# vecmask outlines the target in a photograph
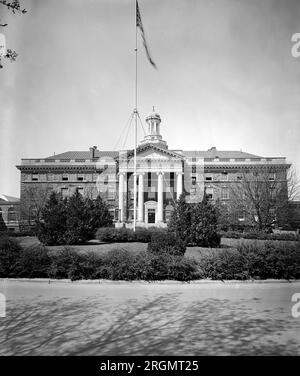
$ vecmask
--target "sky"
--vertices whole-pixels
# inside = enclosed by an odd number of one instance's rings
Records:
[[[206,150],[213,146],[220,150],[239,150],[265,157],[284,157],[300,171],[300,58],[292,56],[292,35],[300,32],[300,0],[138,0],[149,49],[158,69],[153,68],[148,61],[139,36],[138,41],[138,109],[143,122],[154,106],[162,117],[161,132],[170,149]],[[7,47],[17,51],[18,57],[15,63],[6,62],[0,72],[0,193],[20,197],[20,173],[15,166],[20,164],[22,158],[41,158],[71,150],[87,150],[95,144],[101,150],[116,150],[133,147],[133,127],[125,143],[125,126],[135,106],[135,0],[20,0],[28,12],[24,15],[12,14],[0,6],[0,20],[9,26],[0,30],[5,36]],[[140,129],[139,139],[144,135]]]

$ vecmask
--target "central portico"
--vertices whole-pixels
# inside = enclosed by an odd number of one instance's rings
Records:
[[[137,163],[136,170],[137,192],[137,226],[165,226],[171,213],[173,207],[172,205],[182,192],[183,166],[183,156],[173,151],[169,151],[167,143],[162,138],[160,131],[160,127],[161,119],[159,114],[154,112],[146,118],[148,127],[146,135],[137,148]],[[125,151],[120,153],[119,162],[119,220],[117,226],[125,224],[130,225],[133,219],[133,210],[134,158],[134,151]]]

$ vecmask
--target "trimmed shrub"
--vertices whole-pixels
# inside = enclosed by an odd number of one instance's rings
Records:
[[[148,244],[148,249],[147,247],[148,252],[153,254],[160,255],[164,253],[171,255],[178,256],[183,256],[186,250],[186,246],[184,242],[177,236],[171,232],[162,232],[160,233],[152,234],[151,240]]]
[[[266,240],[273,240],[292,241],[298,241],[300,240],[300,236],[296,234],[290,233],[268,233],[256,231],[246,232],[228,231],[226,232],[220,232],[221,237],[228,238],[232,238],[239,239],[243,238],[245,239]]]
[[[92,253],[83,253],[66,248],[59,251],[50,251],[41,246],[26,249],[22,249],[16,240],[3,237],[0,241],[0,278],[14,278],[18,277],[31,278],[68,278],[72,280],[85,279],[138,280],[172,280],[187,281],[202,278],[208,278],[220,280],[233,279],[300,279],[300,255],[299,244],[285,242],[277,243],[266,242],[262,244],[255,243],[239,245],[236,250],[228,249],[215,250],[205,255],[198,261],[183,257],[185,246],[176,240],[176,235],[160,234],[159,239],[154,237],[150,243],[147,251],[136,253],[121,249],[111,251],[103,255],[99,255]]]
[[[57,253],[51,255],[51,269],[49,274],[53,278],[70,278],[71,280],[88,279],[131,280],[160,280],[171,279],[184,281],[200,278],[195,263],[191,260],[176,256],[166,254],[160,255],[151,254],[147,252],[141,252],[135,255],[129,251],[121,249],[113,250],[106,254],[99,256],[93,253],[85,254],[79,254],[68,249],[65,249]]]
[[[177,256],[173,254],[167,253],[165,252],[159,255],[147,252],[144,258],[144,262],[146,263],[147,267],[144,271],[143,279],[150,280],[170,280],[187,281],[202,278],[197,265],[192,259],[186,259],[181,256]]]
[[[119,242],[119,243],[124,242],[137,242],[148,243],[151,241],[151,237],[156,234],[166,233],[167,231],[166,229],[152,228],[136,228],[135,232],[131,229],[123,227],[124,228],[115,228],[109,227],[107,228],[100,228],[97,230],[96,237],[99,241],[104,242],[110,243]]]
[[[18,277],[31,278],[49,278],[49,270],[51,263],[51,259],[48,254],[48,250],[43,246],[38,245],[38,246],[23,249],[20,253],[19,258],[19,266],[20,272],[18,273]]]
[[[282,243],[276,244],[267,242],[263,244],[252,243],[254,244],[242,244],[238,246],[237,250],[223,250],[204,256],[200,262],[200,268],[202,269],[204,277],[215,279],[247,279],[251,278],[256,279],[300,279],[300,254],[298,245],[286,243]]]
[[[19,261],[22,248],[19,243],[16,239],[12,239],[4,236],[5,237],[0,237],[0,278],[11,278],[18,277],[21,270]]]
[[[137,254],[133,254],[126,250],[114,250],[102,257],[102,263],[98,270],[97,277],[115,280],[171,280],[175,280],[186,281],[199,278],[198,270],[193,260],[186,259],[165,253],[158,255],[147,252],[141,252]]]

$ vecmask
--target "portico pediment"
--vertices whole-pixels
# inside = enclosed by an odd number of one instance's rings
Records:
[[[138,153],[137,156],[139,160],[144,159],[150,160],[148,159],[155,160],[159,159],[162,160],[166,160],[170,159],[170,156],[162,153],[156,152],[151,152],[147,151],[147,152]]]
[[[159,147],[154,145],[149,144],[147,145],[143,145],[137,148],[137,155],[138,159],[156,159],[164,160],[177,159],[178,161],[183,159],[183,156],[177,153]],[[133,150],[129,152],[128,156],[130,159],[134,157],[134,150]]]

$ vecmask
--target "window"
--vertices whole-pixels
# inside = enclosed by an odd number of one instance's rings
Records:
[[[109,211],[110,217],[111,215],[112,220],[115,220],[115,209],[113,208],[108,209]]]
[[[228,188],[222,188],[221,193],[221,198],[222,200],[226,200],[229,199],[229,192]]]
[[[8,216],[7,218],[8,222],[13,222],[17,221],[17,214],[14,208],[12,207],[8,209]]]
[[[84,175],[82,174],[77,174],[77,181],[83,181],[84,179]]]
[[[115,191],[113,190],[109,190],[108,193],[108,200],[114,200],[115,198]]]
[[[37,173],[33,173],[32,176],[31,180],[34,181],[38,181],[39,175]]]
[[[151,187],[151,172],[148,172],[148,187]]]
[[[193,164],[192,167],[192,173],[196,173],[196,165]]]
[[[196,185],[196,177],[192,177],[192,185]]]
[[[69,178],[68,174],[63,174],[62,177],[63,182],[64,181],[68,181],[69,179]]]
[[[205,180],[208,181],[212,181],[212,176],[205,176]]]
[[[80,193],[83,197],[84,193],[84,188],[82,187],[78,187],[77,189],[78,193]]]
[[[213,188],[206,188],[206,196],[208,200],[212,200],[213,198]]]
[[[220,177],[220,180],[223,181],[228,181],[228,176],[227,172],[223,172]]]
[[[129,209],[129,212],[128,219],[132,221],[134,218],[134,209]]]
[[[155,199],[155,193],[153,192],[148,192],[148,199],[150,200],[151,199]]]
[[[62,199],[63,198],[67,198],[68,196],[68,188],[61,188]]]
[[[174,182],[175,184],[174,179],[174,172],[171,172],[170,175],[170,188],[174,188]]]
[[[275,181],[275,175],[276,174],[273,173],[269,174],[269,181]]]
[[[245,219],[244,211],[242,210],[239,211],[237,217],[238,215],[238,221],[244,221]]]

